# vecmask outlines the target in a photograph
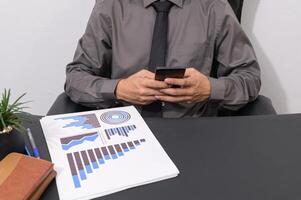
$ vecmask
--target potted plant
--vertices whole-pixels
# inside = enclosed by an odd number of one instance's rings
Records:
[[[0,99],[0,161],[9,153],[14,152],[24,153],[25,149],[25,145],[24,136],[25,129],[22,125],[23,120],[26,118],[26,113],[22,109],[27,108],[23,105],[28,102],[21,102],[21,99],[25,96],[26,92],[19,97],[12,103],[10,104],[11,93],[10,89],[8,90],[5,89]]]

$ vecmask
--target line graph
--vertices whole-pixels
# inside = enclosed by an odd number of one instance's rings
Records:
[[[69,137],[61,138],[60,140],[62,147],[62,149],[66,151],[73,147],[81,144],[85,142],[85,141],[89,141],[92,142],[96,140],[99,136],[98,132],[93,132],[91,133],[83,134]]]

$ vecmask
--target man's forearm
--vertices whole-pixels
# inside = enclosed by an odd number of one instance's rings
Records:
[[[254,101],[257,97],[259,93],[261,85],[260,70],[257,61],[254,61],[253,63],[243,67],[239,67],[232,72],[232,73],[227,76],[223,76],[216,79],[214,78],[210,78],[212,88],[211,95],[210,99],[220,102],[221,107],[231,110],[237,110],[245,105],[249,102]]]
[[[80,66],[68,66],[69,71],[67,70],[65,87],[65,91],[68,96],[75,102],[85,106],[91,107],[95,107],[106,108],[113,106],[115,102],[115,96],[114,92],[117,84],[119,80],[117,79],[110,79],[98,76],[94,76],[89,73],[82,70]]]

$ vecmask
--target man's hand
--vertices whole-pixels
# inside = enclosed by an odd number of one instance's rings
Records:
[[[159,90],[168,88],[170,86],[168,84],[162,81],[158,81],[154,80],[155,78],[155,74],[149,71],[145,70],[142,70],[138,72],[125,79],[120,80],[118,84],[117,85],[115,94],[116,94],[117,99],[123,100],[137,105],[147,105],[157,100],[155,96],[159,95],[163,95],[162,94]]]
[[[208,79],[205,75],[198,71],[194,68],[187,68],[183,79],[168,78],[164,80],[164,82],[170,85],[176,85],[181,87],[179,88],[170,88],[162,89],[159,91],[163,93],[163,95],[158,95],[155,97],[159,100],[167,102],[179,103],[183,102],[184,103],[194,103],[203,101],[209,98],[211,91],[211,87],[210,83]]]

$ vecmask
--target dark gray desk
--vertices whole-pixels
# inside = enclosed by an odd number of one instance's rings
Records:
[[[301,200],[301,114],[296,115],[241,117],[215,118],[185,119],[174,120],[170,119],[145,119],[159,141],[179,169],[181,174],[176,178],[131,189],[100,198],[104,200],[141,200],[166,199],[181,200],[185,199],[210,200],[281,200],[287,199],[294,200]],[[41,150],[42,158],[49,160],[50,159],[46,144],[39,125],[36,120],[28,126],[33,127],[33,133]],[[47,200],[59,199],[54,181],[41,198]]]

